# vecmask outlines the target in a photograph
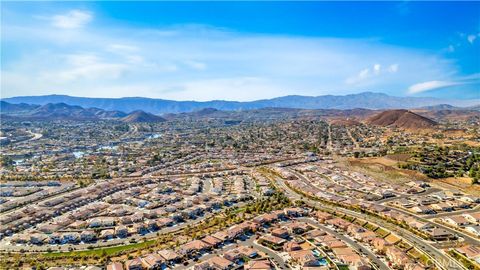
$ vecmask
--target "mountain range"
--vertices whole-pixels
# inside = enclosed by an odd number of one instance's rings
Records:
[[[160,122],[167,121],[163,118],[140,110],[132,112],[128,114],[121,111],[108,111],[97,108],[85,108],[75,105],[69,105],[65,103],[48,103],[44,105],[28,104],[24,103],[14,104],[4,101],[0,101],[0,113],[3,118],[12,118],[30,120],[90,120],[113,119],[130,123],[137,122]]]
[[[480,100],[448,100],[435,98],[421,97],[398,97],[390,96],[382,93],[364,92],[363,93],[340,96],[331,95],[317,96],[300,96],[294,95],[275,98],[243,102],[218,100],[199,102],[201,101],[179,101],[138,97],[112,98],[98,98],[76,97],[64,95],[22,96],[1,99],[13,104],[17,104],[21,103],[45,105],[49,103],[64,103],[69,105],[80,106],[87,108],[97,108],[108,111],[120,111],[128,113],[139,110],[158,115],[172,113],[192,112],[207,108],[213,108],[219,110],[229,111],[236,110],[249,110],[273,107],[280,108],[317,109],[352,109],[356,108],[373,109],[406,109],[440,105],[444,104],[463,107],[476,105],[480,104]]]
[[[28,104],[24,103],[14,104],[4,101],[0,101],[0,118],[16,120],[38,120],[42,121],[59,120],[114,120],[130,123],[149,122],[147,123],[192,119],[213,119],[224,121],[227,125],[239,123],[245,121],[264,121],[294,119],[316,119],[320,118],[327,119],[333,124],[346,125],[356,125],[365,120],[370,124],[382,126],[392,126],[409,129],[421,129],[435,127],[437,121],[448,121],[480,119],[480,111],[474,107],[466,109],[447,105],[430,106],[411,110],[400,109],[392,110],[350,109],[341,110],[337,109],[304,109],[272,107],[248,110],[232,110],[228,111],[211,108],[207,108],[195,111],[174,114],[170,113],[159,116],[140,110],[127,113],[120,111],[109,111],[97,108],[84,108],[80,106],[61,103],[50,103],[43,105]]]

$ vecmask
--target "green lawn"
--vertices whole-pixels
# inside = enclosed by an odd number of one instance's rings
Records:
[[[364,225],[364,227],[372,231],[375,231],[378,227],[378,226],[368,223]]]
[[[134,249],[147,247],[155,242],[155,240],[151,240],[143,242],[136,243],[120,246],[110,247],[98,249],[78,251],[64,252],[59,252],[43,253],[42,256],[49,258],[62,257],[67,256],[93,256],[97,255],[99,256],[103,254],[109,255],[113,255],[123,251]]]
[[[374,232],[382,238],[386,237],[389,233],[390,234],[389,232],[381,228],[379,228]]]

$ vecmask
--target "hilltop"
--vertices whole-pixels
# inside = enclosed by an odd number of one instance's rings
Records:
[[[167,120],[163,118],[159,116],[158,116],[139,110],[140,111],[135,111],[122,118],[121,117],[121,121],[129,123],[148,122],[148,123],[159,122],[163,122]]]
[[[401,110],[392,110],[384,111],[371,117],[367,121],[368,123],[374,125],[387,127],[388,126],[401,128],[408,129],[422,129],[431,128],[437,125],[438,123],[430,119],[407,110],[399,109]]]

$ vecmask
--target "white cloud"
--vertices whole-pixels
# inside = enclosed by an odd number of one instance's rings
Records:
[[[399,65],[397,64],[393,64],[389,66],[388,71],[391,73],[396,73],[398,71]]]
[[[376,75],[380,74],[381,70],[381,65],[379,64],[374,64],[373,69],[375,75]]]
[[[118,79],[128,70],[128,66],[122,63],[113,63],[104,61],[94,54],[70,54],[63,57],[66,59],[65,64],[62,69],[55,72],[42,72],[40,76],[47,80],[57,80],[61,82],[70,82],[82,80],[111,79]]]
[[[358,78],[360,79],[364,79],[368,77],[370,73],[370,71],[368,67],[367,69],[365,69],[359,72],[361,73],[358,74]]]
[[[357,75],[349,77],[345,80],[345,83],[350,85],[355,84],[364,80],[369,77],[370,71],[369,67],[364,69],[357,73]]]
[[[377,79],[382,75],[390,74],[395,73],[398,71],[399,64],[393,64],[389,65],[387,69],[382,68],[381,64],[377,63],[370,68],[367,68],[363,69],[356,75],[348,77],[345,81],[345,83],[349,85],[353,85],[361,83],[364,83],[369,80],[376,79]]]
[[[480,73],[475,73],[468,75],[459,77],[448,80],[435,80],[418,83],[411,85],[408,89],[408,94],[415,94],[433,90],[450,87],[452,86],[473,84],[480,84]]]
[[[64,71],[58,72],[58,78],[65,81],[86,80],[103,79],[101,80],[110,79],[117,79],[126,71],[127,67],[125,65],[117,64],[99,63],[95,63],[84,66]]]
[[[129,55],[125,57],[127,58],[125,59],[129,62],[127,63],[134,64],[141,64],[145,62],[145,60],[142,56],[138,55]]]
[[[129,53],[138,51],[139,49],[138,47],[130,45],[120,44],[112,44],[108,46],[108,50],[113,51],[111,52],[122,53],[129,52]]]
[[[467,38],[468,42],[471,44],[473,44],[477,37],[476,35],[470,34],[472,35],[468,35]]]
[[[189,60],[185,61],[185,63],[188,67],[189,67],[195,70],[204,70],[208,67],[207,66],[205,63],[197,61]]]
[[[411,94],[415,94],[437,89],[448,87],[460,84],[459,82],[447,81],[429,81],[425,82],[419,83],[413,85],[409,87],[408,92]]]
[[[98,62],[100,60],[99,59],[96,55],[92,54],[70,54],[65,56],[66,60],[66,62],[74,66],[82,66],[94,64]]]
[[[80,10],[72,10],[64,14],[55,15],[51,17],[51,22],[53,26],[64,29],[71,29],[80,28],[89,23],[93,18],[92,14],[89,12],[84,11]]]

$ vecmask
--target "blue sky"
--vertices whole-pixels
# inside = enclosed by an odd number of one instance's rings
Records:
[[[2,21],[1,97],[25,95],[60,94],[95,97],[141,96],[181,100],[251,100],[295,94],[302,95],[348,94],[366,91],[381,92],[397,96],[429,96],[451,98],[480,98],[480,2],[470,2],[259,2],[105,2],[2,2]]]

